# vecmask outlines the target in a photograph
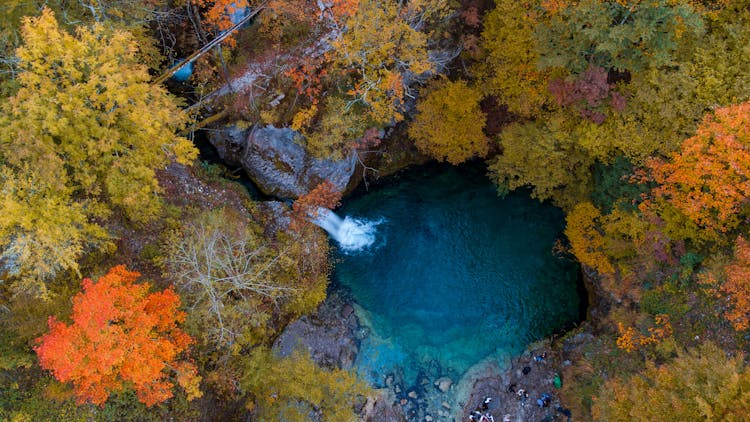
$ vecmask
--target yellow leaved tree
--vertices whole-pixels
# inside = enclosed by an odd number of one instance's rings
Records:
[[[640,373],[627,378],[613,378],[603,385],[593,405],[593,420],[600,421],[689,421],[745,421],[750,411],[750,371],[743,361],[742,356],[727,357],[726,353],[714,344],[706,343],[697,348],[679,352],[678,357],[670,362],[658,366],[652,361],[647,362],[646,369]]]
[[[404,80],[404,73],[421,74],[432,69],[427,50],[427,35],[411,26],[410,17],[419,16],[422,20],[428,15],[445,9],[443,2],[414,2],[402,8],[397,2],[383,2],[371,0],[359,1],[357,12],[347,20],[344,32],[340,38],[333,42],[334,51],[333,60],[336,66],[354,74],[354,86],[349,92],[353,103],[360,103],[368,107],[370,119],[382,126],[403,119],[402,111],[404,97],[407,93],[407,85]]]
[[[25,18],[21,33],[24,43],[15,51],[19,62],[18,93],[2,105],[0,120],[0,157],[5,167],[2,180],[5,197],[0,211],[4,216],[0,230],[0,246],[5,252],[6,269],[23,276],[24,268],[35,268],[34,279],[53,278],[57,271],[39,271],[39,262],[46,262],[41,268],[74,269],[85,244],[104,237],[103,229],[94,229],[93,220],[100,222],[117,209],[133,222],[144,222],[157,215],[160,209],[159,186],[154,171],[174,160],[187,164],[197,155],[189,140],[175,134],[188,120],[178,103],[164,88],[152,85],[146,67],[138,62],[138,45],[130,33],[95,25],[90,28],[78,28],[74,36],[61,29],[53,13],[46,8],[38,18]],[[32,253],[28,248],[42,241],[51,254]]]
[[[408,131],[409,136],[414,139],[418,148],[440,161],[447,161],[454,165],[459,164],[475,156],[484,157],[489,149],[489,141],[483,132],[486,121],[486,116],[480,108],[481,92],[476,88],[468,86],[466,82],[460,80],[453,82],[442,82],[421,102],[417,106],[418,113]]]

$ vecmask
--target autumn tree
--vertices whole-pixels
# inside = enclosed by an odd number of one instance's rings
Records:
[[[544,120],[524,123],[514,123],[503,130],[499,137],[502,152],[489,165],[490,175],[502,191],[511,190],[521,187],[532,187],[532,196],[541,200],[552,199],[556,204],[565,208],[570,208],[588,197],[591,186],[591,167],[596,159],[581,142],[589,127],[558,113]]]
[[[7,167],[0,170],[0,245],[3,249],[0,258],[7,275],[19,280],[12,286],[15,293],[26,292],[39,297],[47,297],[47,289],[43,281],[52,279],[67,270],[78,271],[78,259],[87,248],[104,247],[108,245],[108,235],[104,229],[90,221],[83,205],[74,201],[71,196],[71,190],[65,186],[55,186],[55,180],[42,178],[25,165],[16,171]]]
[[[684,141],[680,151],[671,156],[671,161],[651,160],[649,164],[655,182],[660,185],[654,189],[654,196],[663,199],[712,236],[725,233],[736,228],[744,219],[745,214],[744,205],[750,195],[750,153],[747,148],[750,143],[750,102],[721,108],[706,116],[697,131],[696,135]]]
[[[314,414],[322,420],[347,422],[356,419],[353,409],[354,400],[359,396],[365,396],[369,391],[365,384],[352,373],[341,369],[326,370],[321,368],[308,356],[302,352],[295,352],[290,356],[282,358],[276,357],[270,350],[263,348],[255,348],[246,359],[240,384],[248,397],[247,407],[261,420],[308,421]]]
[[[185,312],[179,311],[180,299],[171,288],[160,292],[149,293],[151,286],[147,283],[135,283],[140,274],[126,270],[125,266],[116,266],[96,282],[85,278],[82,283],[83,290],[73,298],[73,311],[70,325],[50,316],[48,333],[39,338],[35,349],[42,367],[51,371],[59,381],[73,383],[78,403],[104,404],[111,393],[133,388],[141,402],[151,406],[172,397],[173,379],[192,397],[200,397],[198,386],[200,378],[194,365],[181,358],[193,340],[177,326],[185,320]]]
[[[237,211],[225,208],[200,214],[187,222],[171,238],[166,262],[169,274],[191,311],[188,317],[188,326],[203,343],[216,350],[237,352],[244,346],[257,344],[273,331],[274,317],[284,319],[312,310],[324,299],[327,285],[326,246],[302,235],[295,238],[281,235],[274,241],[266,237],[259,226]]]
[[[429,59],[427,48],[428,37],[414,24],[429,19],[429,14],[444,13],[445,7],[444,2],[410,2],[403,5],[396,2],[383,2],[371,0],[361,0],[356,11],[346,22],[343,35],[332,43],[334,50],[332,56],[334,66],[352,74],[353,78],[351,88],[348,92],[352,103],[360,103],[366,106],[368,118],[382,126],[403,119],[404,96],[408,93],[408,84],[404,79],[405,74],[417,75],[430,71],[433,67]]]
[[[676,2],[665,0],[651,1],[629,0],[625,1],[595,0],[585,0],[577,2],[571,2],[550,18],[549,22],[544,22],[536,28],[536,38],[538,42],[539,63],[542,68],[564,68],[575,74],[581,73],[591,64],[609,69],[636,72],[644,69],[672,64],[679,38],[701,33],[702,29],[702,19],[685,1]]]
[[[8,170],[3,176],[3,189],[7,195],[3,205],[5,213],[0,242],[6,251],[6,258],[16,263],[15,268],[37,268],[30,275],[53,275],[59,270],[76,268],[75,261],[87,246],[102,241],[103,231],[94,227],[115,210],[120,210],[133,221],[142,222],[154,217],[160,211],[159,186],[154,171],[173,160],[187,164],[197,155],[192,143],[175,133],[186,122],[186,116],[178,107],[178,101],[162,87],[151,85],[147,68],[139,63],[138,47],[130,33],[94,25],[92,29],[79,28],[75,37],[60,28],[52,12],[46,8],[38,18],[25,18],[22,30],[23,44],[17,51],[20,73],[16,77],[21,89],[4,104],[0,119],[0,157]]]
[[[722,274],[707,273],[702,277],[702,281],[709,286],[721,297],[725,298],[727,305],[724,315],[737,331],[750,329],[750,243],[742,235],[735,240],[734,251],[734,259],[723,269]]]
[[[465,81],[448,81],[437,84],[417,106],[418,113],[409,128],[408,133],[421,151],[430,155],[440,161],[447,161],[453,164],[458,164],[476,156],[482,157],[487,154],[489,147],[488,139],[483,132],[486,117],[480,108],[481,93],[477,88],[469,87]]]
[[[742,356],[728,358],[725,352],[713,344],[709,343],[685,352],[680,352],[678,357],[668,363],[658,366],[653,362],[648,362],[645,370],[632,376],[612,379],[603,385],[593,405],[594,420],[601,421],[631,420],[636,421],[682,421],[695,420],[720,421],[743,421],[750,412],[750,371],[743,362]]]
[[[189,140],[174,134],[185,124],[186,116],[178,107],[178,101],[163,88],[151,84],[146,67],[138,63],[137,47],[131,35],[122,31],[110,31],[96,24],[92,30],[80,28],[75,37],[60,29],[52,12],[46,8],[38,18],[26,18],[22,33],[25,44],[17,50],[22,72],[19,76],[21,90],[9,100],[3,120],[2,153],[9,164],[16,166],[27,163],[49,180],[61,179],[72,187],[81,198],[87,200],[89,207],[102,209],[102,202],[121,208],[131,219],[142,221],[154,216],[159,207],[159,189],[154,170],[174,159],[187,164],[197,155]]]
[[[624,111],[626,104],[626,98],[620,93],[612,89],[608,82],[608,72],[603,68],[590,65],[585,71],[571,80],[557,78],[550,81],[549,90],[559,106],[569,106],[578,111],[581,116],[598,124],[602,124],[606,117],[603,107],[608,106],[618,112]]]
[[[487,93],[498,96],[511,112],[524,116],[536,116],[544,105],[551,100],[546,88],[552,72],[548,70],[539,70],[538,65],[539,55],[534,30],[544,17],[538,0],[523,1],[505,0],[495,1],[495,8],[485,18],[482,40],[483,54],[477,65],[477,69],[485,83],[481,86]]]
[[[603,235],[600,231],[601,224],[600,220],[602,217],[601,212],[589,202],[578,203],[567,216],[565,233],[571,244],[572,252],[579,262],[592,268],[602,274],[610,274],[614,272],[614,268],[609,259],[605,253],[605,240]]]

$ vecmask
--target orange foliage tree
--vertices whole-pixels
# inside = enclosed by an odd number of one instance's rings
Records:
[[[321,208],[325,208],[332,209],[339,205],[342,194],[331,181],[325,180],[306,194],[301,196],[294,202],[292,207],[293,211],[292,216],[291,228],[297,230],[301,229],[310,218],[314,218],[318,216]]]
[[[204,14],[205,24],[219,32],[224,31],[230,28],[235,24],[232,21],[232,15],[250,6],[250,1],[246,0],[192,0],[196,5],[205,10]]]
[[[180,299],[172,288],[157,293],[148,293],[151,286],[147,283],[135,284],[140,274],[126,270],[125,266],[121,265],[113,268],[96,282],[86,278],[82,282],[83,290],[73,298],[72,325],[58,321],[54,316],[49,318],[49,332],[38,339],[35,349],[42,367],[51,371],[60,382],[72,382],[78,404],[88,402],[102,406],[111,394],[133,387],[139,400],[148,406],[162,402],[171,397],[174,384],[171,379],[175,374],[177,383],[185,389],[189,399],[201,396],[198,386],[200,378],[194,365],[178,358],[194,340],[177,326],[185,320],[186,314],[178,310]]]
[[[714,114],[706,116],[697,130],[696,135],[684,141],[681,150],[672,156],[671,162],[653,160],[648,163],[655,180],[660,186],[653,190],[657,198],[664,199],[681,212],[693,222],[710,233],[722,233],[735,229],[742,220],[741,210],[750,195],[750,101],[740,104],[717,109]]]
[[[718,289],[717,293],[726,298],[729,303],[729,307],[724,313],[726,319],[731,322],[735,329],[739,331],[750,328],[750,242],[746,240],[742,235],[736,239],[734,253],[734,260],[724,269],[725,277],[723,282]],[[707,284],[714,285],[718,284],[716,277],[709,273],[703,277],[702,281]]]

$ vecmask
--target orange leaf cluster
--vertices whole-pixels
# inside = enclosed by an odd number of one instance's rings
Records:
[[[332,182],[325,180],[308,193],[299,197],[294,203],[292,207],[293,208],[291,228],[295,230],[301,229],[310,218],[314,218],[318,216],[321,208],[325,208],[332,209],[339,205],[342,194]]]
[[[327,71],[323,66],[323,62],[322,58],[307,58],[298,66],[286,71],[285,75],[291,79],[293,86],[297,89],[298,93],[307,96],[313,105],[317,105],[322,91],[322,83],[321,79],[327,75]]]
[[[193,0],[197,6],[205,10],[203,14],[204,21],[203,24],[207,30],[213,33],[220,33],[231,28],[234,24],[231,19],[232,14],[243,9],[250,6],[249,0]],[[230,35],[224,42],[230,47],[236,47],[236,40]]]
[[[750,102],[717,109],[713,115],[706,116],[697,131],[696,135],[684,141],[681,150],[672,156],[671,162],[653,160],[648,163],[655,181],[661,185],[654,190],[656,196],[665,199],[698,225],[710,231],[723,233],[736,227],[740,221],[738,213],[750,195]]]
[[[640,333],[633,327],[624,328],[623,323],[618,323],[618,331],[620,334],[616,341],[618,347],[628,352],[632,352],[648,345],[656,343],[665,338],[672,336],[673,330],[667,314],[659,314],[654,317],[654,326],[648,329],[648,335],[644,335]]]
[[[42,367],[51,371],[59,381],[73,383],[78,404],[88,402],[102,406],[111,394],[132,387],[140,401],[149,406],[165,401],[173,395],[168,369],[177,372],[178,383],[186,389],[190,398],[201,396],[197,386],[200,380],[194,364],[176,360],[194,340],[177,326],[185,320],[186,314],[178,310],[180,297],[170,288],[160,292],[149,293],[149,283],[135,284],[141,274],[127,270],[122,264],[113,268],[95,283],[90,278],[82,281],[83,290],[73,298],[72,325],[67,325],[53,317],[49,318],[49,332],[38,339],[35,349]]]
[[[359,7],[359,0],[329,0],[325,2],[327,9],[331,13],[331,17],[337,26],[341,26],[344,24],[347,18],[353,16],[357,11]]]
[[[231,14],[248,7],[251,3],[247,0],[194,0],[197,6],[207,9],[204,14],[205,24],[216,28],[220,32],[228,29],[232,27]]]
[[[744,330],[750,328],[750,243],[741,236],[736,240],[735,249],[735,261],[727,267],[727,278],[719,290],[730,299],[731,303],[731,309],[725,312],[725,316],[733,325],[736,330]]]
[[[745,330],[750,328],[750,242],[746,240],[742,235],[735,240],[734,258],[730,264],[724,269],[725,275],[725,279],[716,292],[721,296],[725,297],[729,303],[729,309],[725,310],[724,315],[737,331]],[[701,281],[706,284],[713,285],[719,284],[717,278],[714,274],[708,273],[703,276]]]

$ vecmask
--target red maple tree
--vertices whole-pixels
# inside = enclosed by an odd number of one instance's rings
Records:
[[[200,378],[194,365],[178,358],[194,340],[177,326],[185,320],[185,313],[178,310],[180,299],[172,288],[149,294],[149,283],[135,283],[141,274],[126,270],[124,264],[113,268],[96,282],[86,278],[82,282],[83,291],[73,297],[72,325],[68,325],[51,316],[48,323],[50,331],[38,339],[35,349],[42,367],[51,371],[60,382],[72,382],[79,405],[88,402],[102,406],[111,394],[132,387],[140,401],[149,406],[162,402],[171,397],[174,384],[171,379],[174,374],[178,383],[186,390],[190,399],[202,395],[198,389]]]
[[[290,227],[294,230],[298,231],[307,226],[308,219],[313,219],[319,216],[321,208],[332,209],[339,205],[341,200],[342,194],[332,182],[325,180],[308,193],[299,197],[292,205],[292,217]]]

